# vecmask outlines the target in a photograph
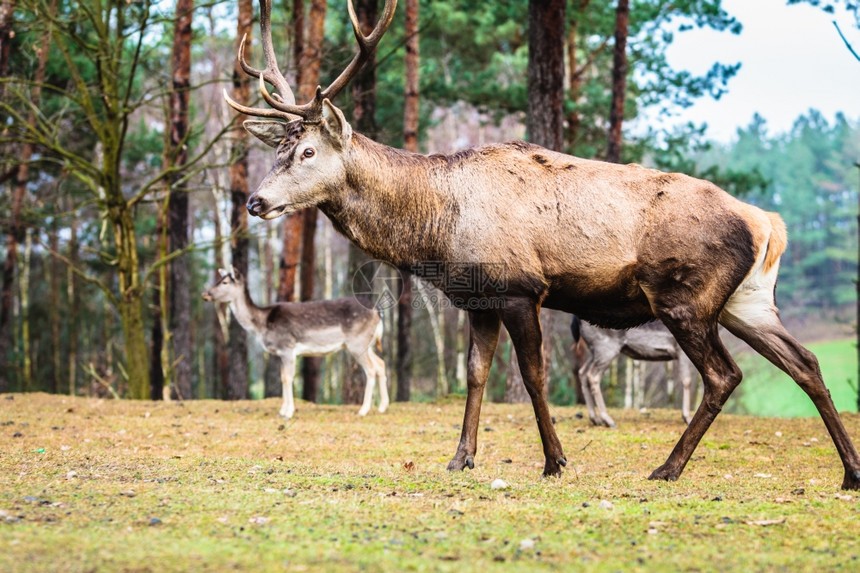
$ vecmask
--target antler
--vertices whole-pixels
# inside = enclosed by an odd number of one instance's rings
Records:
[[[262,117],[279,117],[291,121],[297,116],[308,122],[318,122],[321,116],[323,99],[332,99],[354,78],[371,56],[393,20],[397,0],[387,0],[378,23],[369,35],[365,36],[361,31],[352,0],[348,0],[348,12],[353,28],[358,48],[353,58],[341,74],[324,90],[318,86],[314,97],[311,101],[301,105],[296,105],[294,95],[277,64],[272,43],[270,18],[271,14],[270,0],[260,0],[261,12],[261,34],[266,63],[265,70],[257,70],[246,63],[244,55],[245,36],[240,44],[238,59],[243,70],[250,76],[259,78],[259,88],[262,97],[273,109],[247,107],[235,102],[224,89],[224,98],[231,107],[244,114]],[[277,89],[278,93],[269,94],[264,82],[268,82]]]

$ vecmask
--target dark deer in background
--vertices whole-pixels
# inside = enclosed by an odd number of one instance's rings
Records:
[[[681,349],[679,344],[665,326],[659,320],[625,330],[617,330],[602,328],[580,320],[574,315],[571,324],[571,332],[575,342],[581,338],[589,349],[590,355],[580,368],[578,373],[590,420],[594,425],[612,427],[617,425],[607,411],[600,384],[604,371],[619,354],[641,361],[675,361],[677,366],[673,369],[673,376],[679,377],[682,388],[682,415],[685,422],[689,424],[692,418],[690,412],[692,374],[691,363]]]
[[[276,150],[275,164],[248,201],[249,213],[267,220],[314,204],[331,219],[336,229],[370,255],[405,270],[421,269],[424,261],[470,267],[483,277],[467,293],[458,285],[456,296],[469,311],[470,335],[465,416],[459,446],[447,469],[473,468],[482,395],[501,326],[505,325],[515,346],[523,380],[531,397],[545,456],[544,475],[559,475],[566,460],[543,393],[544,377],[539,311],[541,306],[573,313],[592,323],[609,328],[627,328],[660,318],[704,377],[703,401],[667,461],[650,475],[652,479],[676,480],[742,375],[717,335],[720,323],[790,375],[814,401],[834,441],[845,468],[843,488],[860,489],[860,460],[823,383],[816,358],[787,332],[778,317],[773,296],[779,259],[786,246],[786,229],[780,217],[739,201],[709,182],[632,165],[620,165],[580,159],[522,142],[488,145],[451,154],[424,156],[387,147],[353,132],[341,111],[330,102],[358,71],[391,23],[396,2],[387,0],[379,23],[369,36],[362,36],[351,2],[348,10],[360,48],[344,72],[310,102],[298,105],[275,60],[269,25],[269,5],[262,0],[262,39],[267,68],[255,70],[238,54],[246,73],[259,78],[260,93],[272,109],[244,107],[224,96],[237,111],[271,119],[245,122],[246,129]],[[449,280],[433,282],[450,296]],[[480,305],[489,296],[504,304]],[[277,95],[268,93],[265,82],[275,87]]]
[[[281,302],[265,307],[257,307],[251,299],[245,279],[234,270],[229,273],[219,268],[219,281],[202,295],[205,300],[229,304],[236,319],[245,330],[259,341],[266,351],[280,358],[284,401],[279,414],[288,419],[294,415],[293,382],[297,357],[326,355],[345,348],[365,372],[366,382],[363,404],[358,414],[364,416],[370,411],[375,382],[379,382],[380,396],[379,412],[384,412],[389,404],[385,363],[372,349],[375,344],[379,350],[383,329],[381,318],[375,309],[366,307],[354,298],[304,302]]]

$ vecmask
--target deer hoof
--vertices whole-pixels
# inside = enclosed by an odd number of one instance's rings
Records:
[[[846,471],[844,480],[842,485],[842,489],[847,490],[860,490],[860,469],[856,469],[854,470],[848,470]]]
[[[363,408],[359,410],[357,414],[360,416],[366,416],[369,410],[370,409],[365,409]]]
[[[470,470],[474,468],[474,463],[473,456],[468,456],[468,455],[462,458],[459,456],[455,456],[449,463],[447,467],[447,471],[463,471],[467,466]]]
[[[561,477],[562,473],[561,464],[557,461],[552,463],[548,457],[542,477],[544,478],[553,477]]]
[[[651,480],[677,481],[679,475],[675,472],[664,465],[654,470],[650,475],[648,479]]]
[[[567,461],[565,457],[562,457],[557,460],[558,465],[563,466],[561,467],[566,467],[567,463]]]

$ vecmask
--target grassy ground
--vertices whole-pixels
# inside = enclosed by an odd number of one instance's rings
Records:
[[[804,392],[786,375],[757,354],[750,352],[736,355],[737,362],[744,372],[744,381],[730,400],[727,409],[763,416],[796,417],[805,416],[818,417],[817,411]],[[856,339],[844,339],[809,344],[808,348],[818,356],[823,376],[838,410],[857,412],[857,362]]]
[[[354,408],[300,404],[295,421],[278,420],[276,400],[230,403],[207,401],[179,404],[116,402],[33,394],[0,397],[0,571],[365,571],[556,570],[635,571],[764,570],[816,571],[860,568],[860,494],[838,490],[844,473],[834,448],[819,419],[772,419],[722,415],[707,434],[678,483],[649,482],[646,475],[664,460],[683,428],[676,411],[614,412],[619,430],[591,428],[576,408],[554,408],[558,431],[570,463],[562,479],[539,479],[543,460],[530,406],[485,405],[475,470],[452,474],[444,470],[458,439],[463,403],[393,405],[388,414],[357,418]],[[851,435],[860,440],[860,415],[843,415]],[[490,488],[496,477],[507,482],[507,489]]]

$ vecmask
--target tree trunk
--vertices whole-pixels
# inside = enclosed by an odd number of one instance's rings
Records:
[[[12,28],[16,0],[0,0],[0,78],[5,78],[8,74],[8,65],[11,52]],[[0,82],[0,97],[2,97],[6,85]]]
[[[404,124],[403,145],[405,150],[418,153],[419,103],[419,65],[420,61],[419,42],[419,0],[406,0],[405,37],[406,35],[404,116]]]
[[[626,90],[626,79],[628,66],[626,50],[629,22],[629,0],[618,0],[616,11],[615,42],[613,58],[612,83],[612,101],[609,120],[610,124],[606,161],[617,163],[621,161],[622,128]]]
[[[409,401],[411,396],[412,350],[411,335],[413,296],[413,282],[411,273],[402,272],[398,284],[400,294],[397,307],[397,342],[396,375],[397,386],[396,393],[396,401]]]
[[[232,253],[232,266],[247,278],[249,250],[248,225],[246,205],[248,193],[247,170],[248,166],[246,133],[239,129],[233,142],[233,155],[238,158],[229,168],[232,207],[231,211]],[[247,351],[247,335],[237,320],[232,320],[230,324],[229,339],[229,353],[230,375],[224,397],[230,400],[247,399],[249,390],[249,375]],[[238,52],[239,44],[245,35],[250,39],[253,22],[253,8],[251,0],[239,0],[239,10],[235,51]],[[243,105],[250,105],[250,78],[243,73],[238,61],[234,61],[233,78],[233,99]]]
[[[193,0],[176,0],[172,62],[172,89],[170,95],[170,132],[167,152],[173,166],[184,166],[188,160],[188,115],[191,63],[191,55]],[[174,375],[172,389],[175,397],[182,399],[192,399],[192,368],[194,355],[191,337],[191,257],[183,255],[170,264],[170,302],[169,315],[174,361],[171,365]],[[170,188],[168,225],[171,251],[186,249],[189,243],[189,201],[187,184],[177,182],[178,177],[173,177]]]
[[[33,375],[32,366],[30,327],[30,299],[29,295],[30,287],[32,243],[32,229],[28,228],[25,232],[23,257],[20,263],[19,299],[20,305],[21,337],[20,335],[22,364],[21,374],[23,391],[28,392],[32,390]]]
[[[314,299],[315,267],[315,235],[317,223],[317,208],[308,208],[303,211],[302,259],[300,282],[300,295],[301,301],[309,301]],[[322,363],[322,357],[303,357],[301,369],[303,385],[302,390],[302,399],[312,402],[316,402],[318,398],[320,370]]]
[[[150,385],[148,355],[145,336],[143,313],[143,286],[140,282],[140,264],[137,250],[135,229],[132,214],[122,197],[122,191],[117,173],[105,190],[109,204],[113,205],[108,212],[113,225],[118,264],[119,286],[118,306],[120,313],[125,343],[126,367],[130,397],[134,399],[147,399],[150,395]],[[111,159],[105,163],[111,165],[119,165]]]
[[[529,141],[553,150],[561,151],[563,143],[564,66],[565,20],[565,0],[529,0],[529,43],[527,88],[528,92],[527,129]]]
[[[152,288],[152,323],[150,339],[150,400],[163,400],[165,377],[165,370],[163,362],[164,342],[164,319],[163,314],[165,310],[162,305],[163,291],[166,281],[162,275],[167,269],[161,268]],[[166,253],[164,226],[166,215],[163,209],[159,209],[157,216],[156,231],[156,251],[160,257]]]
[[[76,287],[77,276],[72,269],[76,266],[78,249],[77,234],[78,221],[73,217],[70,224],[69,252],[68,257],[72,264],[68,267],[67,282],[67,298],[69,307],[68,326],[68,334],[69,348],[68,353],[69,387],[68,385],[69,395],[74,396],[76,392],[76,384],[78,353],[78,314],[79,302]]]
[[[21,145],[16,177],[11,199],[10,221],[7,229],[6,248],[6,256],[3,268],[2,289],[0,293],[0,363],[5,363],[7,359],[10,329],[12,295],[18,251],[18,246],[24,237],[25,227],[21,219],[21,215],[29,177],[29,162],[33,153],[33,145],[28,142]],[[12,34],[12,25],[15,2],[11,0],[3,0],[0,4],[0,78],[7,76]],[[49,28],[41,38],[36,70],[30,97],[33,104],[33,109],[38,108],[41,96],[41,85],[44,81],[47,59],[50,47],[51,29]],[[0,367],[0,393],[8,391],[8,374],[10,369]],[[28,124],[33,127],[36,122],[36,115],[31,109],[28,113]],[[56,0],[52,0],[51,9],[56,9]]]
[[[419,44],[419,0],[406,0],[405,31],[406,41],[403,145],[405,150],[418,153],[419,149],[418,142],[419,116],[419,65],[420,61]],[[397,384],[396,401],[409,401],[411,393],[412,352],[411,337],[413,290],[413,281],[410,273],[402,272],[398,284],[400,294],[397,307],[397,342],[396,375]]]
[[[52,364],[51,386],[50,391],[55,394],[60,392],[62,373],[61,351],[62,341],[61,331],[62,327],[61,319],[60,282],[60,263],[56,258],[52,257],[49,264],[50,280],[50,313]],[[49,232],[49,246],[55,252],[59,252],[59,244],[58,221],[55,217],[51,224]]]
[[[570,150],[574,150],[578,141],[581,122],[578,106],[582,83],[582,75],[577,63],[577,39],[579,28],[579,22],[578,18],[573,18],[567,33],[568,71],[568,77],[569,85],[568,100],[572,103],[571,110],[567,116],[567,128],[568,132],[567,141]],[[579,11],[577,15],[582,14]]]
[[[352,82],[352,91],[354,104],[353,125],[356,131],[372,139],[376,139],[378,131],[375,119],[376,107],[376,55],[375,50],[361,71]],[[358,0],[356,4],[356,12],[362,33],[366,35],[370,34],[376,22],[378,13],[378,0]]]

